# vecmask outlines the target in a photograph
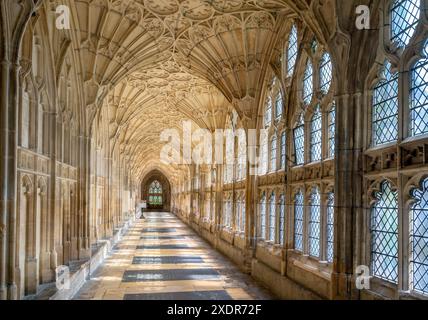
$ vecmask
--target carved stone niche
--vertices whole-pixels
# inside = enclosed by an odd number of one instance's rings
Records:
[[[334,165],[334,161],[332,160],[328,160],[323,163],[322,169],[322,173],[323,177],[333,177],[335,172],[334,171],[335,167]]]
[[[305,167],[305,179],[320,179],[321,177],[321,163],[318,163],[313,165]]]
[[[377,150],[373,150],[366,152],[365,158],[365,162],[366,172],[376,172],[391,169],[397,168],[398,164],[397,150],[396,146],[386,148]]]
[[[401,159],[401,165],[403,168],[416,165],[426,164],[428,160],[428,144],[423,143],[427,141],[421,141],[415,142],[400,145]]]
[[[297,168],[293,168],[291,171],[291,180],[294,181],[300,181],[304,180],[304,177],[305,171],[303,167],[299,167]]]

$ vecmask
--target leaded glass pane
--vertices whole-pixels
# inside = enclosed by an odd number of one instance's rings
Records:
[[[267,197],[263,196],[260,205],[260,238],[264,239],[266,235],[266,198]]]
[[[275,135],[272,139],[271,144],[271,155],[270,157],[271,161],[270,166],[271,172],[277,171],[276,170],[277,150],[277,139]]]
[[[312,63],[308,60],[304,74],[303,83],[303,100],[306,105],[308,105],[311,103],[313,95],[313,70]]]
[[[276,216],[276,210],[275,195],[273,192],[270,199],[269,224],[269,240],[271,241],[275,241],[275,236]]]
[[[152,194],[158,194],[162,193],[162,187],[159,181],[156,180],[152,182],[149,189],[149,193]]]
[[[410,132],[411,136],[414,136],[427,133],[428,131],[428,59],[426,58],[419,61],[414,67],[411,72],[410,102]],[[428,56],[428,41],[424,50],[425,55]]]
[[[235,227],[238,231],[240,228],[240,221],[241,209],[241,205],[240,201],[237,201],[235,204]]]
[[[398,73],[391,73],[391,65],[389,61],[386,61],[383,70],[382,80],[378,83],[374,89],[373,96],[372,125],[373,145],[375,146],[394,141],[396,141],[398,137]]]
[[[303,251],[303,230],[304,208],[304,200],[303,195],[301,191],[300,191],[295,195],[294,214],[294,246],[296,250]]]
[[[421,190],[417,189],[413,190],[412,195],[415,201],[410,210],[410,248],[411,252],[410,263],[410,276],[411,288],[416,291],[424,294],[428,294],[428,178],[422,181],[422,186]]]
[[[281,157],[280,161],[281,165],[281,169],[285,169],[286,163],[286,134],[284,131],[281,136]]]
[[[287,76],[289,77],[293,75],[295,66],[296,64],[298,52],[298,41],[297,28],[298,27],[294,26],[293,27],[290,34],[288,47],[287,54]]]
[[[328,157],[331,158],[335,156],[335,121],[336,119],[335,106],[333,106],[328,114]]]
[[[267,102],[265,113],[265,127],[270,127],[272,120],[272,101],[270,97]]]
[[[309,253],[311,256],[319,258],[320,254],[320,220],[321,216],[320,211],[320,203],[321,205],[320,197],[320,193],[318,188],[314,188],[311,194],[311,198],[309,224]]]
[[[321,159],[322,151],[321,147],[322,141],[322,116],[318,105],[317,107],[311,121],[311,130],[310,143],[311,153],[310,151],[311,162],[318,161],[322,160]]]
[[[304,164],[304,123],[303,116],[301,116],[300,119],[299,123],[293,132],[294,138],[295,158],[296,165],[300,165]]]
[[[283,101],[281,93],[280,95],[279,93],[276,99],[275,106],[275,115],[277,120],[278,120],[282,117],[283,113]]]
[[[285,196],[282,194],[280,198],[280,212],[279,231],[279,240],[281,245],[284,245],[285,243]]]
[[[246,207],[245,200],[242,200],[241,210],[242,208],[241,217],[241,231],[245,231],[246,217]]]
[[[326,236],[327,250],[326,254],[328,263],[333,261],[334,249],[334,193],[330,193],[328,196],[327,208],[327,221]]]
[[[327,94],[329,92],[332,80],[332,65],[330,56],[328,53],[324,53],[321,60],[320,65],[320,89],[323,94]]]
[[[420,18],[420,0],[397,0],[392,3],[391,18],[391,41],[395,43],[400,47],[404,47],[408,45],[416,30],[417,25]]]
[[[381,185],[381,190],[375,195],[376,201],[371,210],[372,217],[371,218],[371,266],[373,275],[382,279],[396,283],[398,280],[398,211],[397,192],[392,190],[391,185],[388,181],[383,181]]]

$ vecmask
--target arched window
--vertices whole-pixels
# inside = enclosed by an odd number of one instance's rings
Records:
[[[265,239],[266,235],[266,195],[263,193],[260,203],[260,232],[259,236],[261,239]]]
[[[311,193],[310,200],[309,230],[309,253],[311,256],[319,258],[320,256],[320,243],[321,225],[320,194],[318,187],[314,187]]]
[[[271,126],[272,120],[272,99],[269,97],[267,101],[265,112],[265,127],[267,128]]]
[[[276,120],[280,120],[283,114],[283,101],[281,93],[280,92],[277,96],[275,104],[275,116]]]
[[[314,113],[312,117],[311,124],[310,147],[310,152],[311,162],[318,161],[322,160],[321,159],[322,151],[321,147],[322,141],[322,116],[320,111],[319,104],[316,108]]]
[[[276,199],[274,191],[271,195],[270,200],[269,220],[269,240],[271,241],[275,241],[276,221]]]
[[[293,75],[295,66],[297,61],[298,49],[298,38],[297,27],[294,25],[291,30],[289,38],[287,53],[287,76],[290,77]]]
[[[239,142],[238,152],[238,156],[239,174],[239,180],[241,181],[246,179],[247,171],[247,147],[246,143]]]
[[[304,164],[304,146],[305,142],[304,135],[304,119],[302,114],[299,119],[299,121],[293,132],[294,137],[295,161],[296,165],[300,165]]]
[[[411,74],[410,99],[410,135],[415,136],[428,133],[428,58],[425,58],[418,61],[412,69]],[[428,41],[424,48],[424,53],[425,57],[428,57]]]
[[[280,208],[279,227],[279,240],[281,245],[284,245],[285,243],[285,198],[284,194],[281,194],[280,199]]]
[[[295,195],[294,204],[294,246],[296,250],[303,251],[303,232],[304,226],[303,228],[304,216],[304,199],[303,195],[301,191],[300,191]]]
[[[335,109],[335,105],[333,105],[328,113],[328,157],[332,159],[335,155],[335,122],[336,118]]]
[[[286,165],[286,135],[285,130],[281,135],[281,156],[280,161],[281,169],[285,169]]]
[[[415,201],[411,207],[410,212],[410,279],[411,289],[424,294],[428,294],[428,178],[422,180],[421,189],[414,189],[412,192],[412,196]]]
[[[326,236],[326,243],[327,247],[326,254],[328,263],[333,261],[334,249],[334,193],[329,193],[328,195],[326,211],[327,211],[327,215]]]
[[[398,280],[398,203],[397,192],[392,190],[391,184],[385,180],[380,184],[380,192],[375,194],[376,201],[371,210],[371,266],[373,275],[382,279],[396,283]]]
[[[159,181],[155,180],[150,184],[149,191],[149,202],[148,200],[149,205],[155,206],[159,206],[163,204],[162,193],[162,186]]]
[[[327,94],[329,92],[332,80],[332,65],[330,56],[328,53],[324,53],[321,60],[320,65],[320,89],[323,94]]]
[[[406,47],[409,43],[415,32],[420,18],[420,0],[396,0],[392,3],[391,16],[391,41],[399,47]]]
[[[398,73],[391,73],[391,65],[389,61],[386,61],[382,73],[382,80],[375,86],[373,94],[372,119],[372,129],[373,145],[375,146],[394,141],[396,141],[398,136]]]
[[[310,60],[308,60],[304,73],[303,84],[303,100],[305,104],[305,105],[309,105],[311,103],[313,95],[313,69],[312,64]]]
[[[273,136],[271,141],[271,145],[270,162],[270,171],[272,172],[276,171],[277,150],[277,137],[275,136]]]

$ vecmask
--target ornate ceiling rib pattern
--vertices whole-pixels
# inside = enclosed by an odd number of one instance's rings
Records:
[[[135,167],[159,162],[160,146],[160,132],[164,129],[181,128],[183,121],[191,119],[194,129],[203,128],[211,130],[224,127],[225,116],[233,108],[231,103],[241,100],[253,102],[244,104],[246,110],[239,110],[241,105],[233,103],[239,114],[247,117],[253,114],[264,71],[270,62],[278,34],[278,26],[283,25],[284,19],[293,12],[285,1],[262,0],[75,0],[73,9],[74,25],[77,36],[78,50],[82,57],[81,76],[85,84],[85,102],[90,114],[89,123],[96,119],[108,122],[108,132],[113,147],[117,147],[136,163]],[[291,5],[307,9],[306,0]]]

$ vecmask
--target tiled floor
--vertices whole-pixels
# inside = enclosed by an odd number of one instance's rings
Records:
[[[225,299],[273,299],[270,293],[261,287],[249,276],[241,272],[226,258],[212,248],[188,227],[173,215],[168,213],[145,213],[146,219],[137,221],[119,244],[115,246],[112,254],[76,295],[74,299],[106,299],[115,300],[119,299],[140,300],[192,300],[205,299],[210,300]]]

